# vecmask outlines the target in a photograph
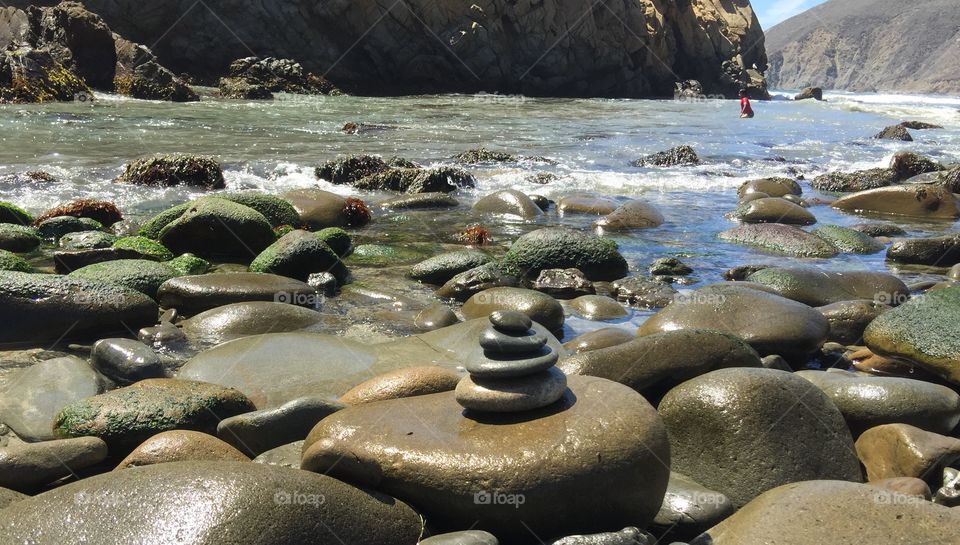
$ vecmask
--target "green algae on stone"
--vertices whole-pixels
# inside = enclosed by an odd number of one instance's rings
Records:
[[[960,286],[931,291],[881,315],[868,326],[864,334],[865,344],[877,354],[913,361],[929,371],[955,384],[960,384],[960,336],[957,331],[960,320]]]
[[[352,184],[363,178],[386,170],[390,168],[382,158],[368,155],[352,155],[325,162],[322,166],[315,169],[315,174],[317,178],[326,180],[334,184]]]
[[[337,227],[333,227],[320,230],[316,234],[317,238],[328,245],[338,256],[343,257],[349,254],[352,248],[352,240],[348,233],[342,229]]]
[[[191,204],[188,202],[170,208],[161,212],[142,225],[139,231],[139,235],[155,240],[159,239],[160,233],[164,227],[184,214]]]
[[[469,173],[461,169],[449,167],[440,167],[432,169],[410,168],[391,168],[365,177],[352,184],[359,189],[373,191],[397,191],[411,194],[440,192],[447,193],[454,191],[460,188],[470,188],[476,186],[476,179]]]
[[[174,254],[167,248],[155,240],[142,236],[132,236],[119,239],[111,246],[116,249],[134,250],[146,258],[158,261],[168,261],[174,258]]]
[[[410,264],[418,262],[431,255],[431,250],[414,245],[406,246],[398,246],[378,244],[366,244],[355,247],[353,252],[347,259],[347,264],[372,267],[385,267]]]
[[[795,226],[775,223],[745,224],[719,234],[718,238],[723,241],[756,246],[778,253],[800,257],[817,258],[825,258],[832,257],[838,254],[838,249],[827,241],[815,235],[809,233]]]
[[[299,214],[292,204],[276,196],[253,192],[231,192],[218,194],[218,197],[252,208],[264,215],[274,228],[282,226],[290,226],[295,229],[300,226],[302,222]]]
[[[164,263],[168,266],[178,272],[180,276],[188,276],[204,274],[210,270],[212,266],[209,262],[199,257],[189,254],[184,254]]]
[[[114,234],[101,231],[79,231],[66,234],[60,238],[59,243],[60,248],[67,250],[82,250],[108,248],[112,246],[119,238]]]
[[[179,276],[178,271],[166,264],[150,260],[134,259],[122,259],[92,264],[73,271],[68,276],[89,281],[120,285],[136,290],[155,299],[160,285],[172,278]]]
[[[69,233],[88,231],[101,231],[105,230],[104,226],[100,223],[90,218],[79,218],[71,216],[58,216],[46,220],[39,224],[37,228],[41,236],[45,238],[57,240]]]
[[[193,202],[181,216],[166,225],[160,232],[159,241],[175,253],[192,253],[203,257],[216,256],[253,258],[276,240],[272,227],[266,217],[252,208],[217,197],[204,197]]]
[[[842,252],[846,253],[865,254],[873,254],[884,250],[885,246],[883,243],[868,235],[856,230],[836,225],[823,225],[814,230],[813,234],[825,240],[837,248]]]
[[[214,158],[207,157],[176,154],[172,155],[156,155],[151,157],[139,159],[128,164],[123,174],[118,178],[116,182],[152,186],[163,186],[167,187],[181,185],[195,186],[210,189],[221,189],[225,187],[225,182],[221,165]]]
[[[9,223],[0,223],[0,249],[20,253],[30,252],[40,246],[43,242],[37,229],[29,226]]]
[[[289,233],[265,249],[254,259],[249,268],[250,272],[274,274],[305,281],[314,273],[329,272],[334,275],[339,283],[346,283],[349,273],[334,250],[314,234],[306,231],[298,230]]]
[[[35,219],[27,212],[18,206],[8,202],[0,202],[0,224],[15,224],[27,226],[32,225]]]
[[[536,278],[544,269],[557,269],[576,268],[583,272],[587,278],[593,281],[608,281],[623,278],[628,273],[628,264],[619,252],[617,244],[612,240],[564,228],[545,228],[526,234],[516,240],[501,261],[503,271],[513,276]]]
[[[32,268],[28,262],[19,256],[9,251],[0,249],[0,270],[9,271],[28,272],[32,272]]]

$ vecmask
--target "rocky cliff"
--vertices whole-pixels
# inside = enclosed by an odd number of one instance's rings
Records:
[[[747,68],[766,69],[764,38],[749,0],[608,0],[594,3],[575,0],[209,0],[199,3],[192,0],[86,0],[87,7],[102,16],[114,30],[134,40],[150,45],[161,61],[177,72],[187,72],[208,80],[224,74],[232,60],[248,56],[292,58],[351,93],[388,94],[479,91],[535,95],[640,97],[672,95],[676,80],[699,79],[706,93],[731,95],[750,78]],[[14,1],[7,3],[18,7],[35,2]]]
[[[960,94],[960,11],[957,0],[832,0],[771,28],[767,33],[767,49],[770,60],[770,69],[767,75],[771,86],[782,88],[801,88],[809,85],[855,91],[887,91]]]

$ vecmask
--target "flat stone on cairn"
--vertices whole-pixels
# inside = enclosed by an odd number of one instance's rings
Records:
[[[548,346],[546,337],[531,330],[532,322],[529,317],[519,312],[500,311],[490,314],[491,325],[481,332],[479,342],[484,351],[483,358],[469,361],[465,366],[470,375],[461,380],[456,389],[456,400],[462,406],[472,411],[501,413],[530,411],[551,405],[563,397],[567,386],[566,375],[555,366],[560,356]]]

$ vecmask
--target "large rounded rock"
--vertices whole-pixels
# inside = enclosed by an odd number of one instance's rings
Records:
[[[455,275],[436,291],[437,297],[450,298],[464,302],[474,295],[485,290],[498,287],[516,287],[519,283],[518,278],[505,272],[495,263],[491,262]]]
[[[765,369],[736,368],[714,371],[686,382],[670,391],[659,405],[659,411],[667,427],[671,443],[672,469],[690,477],[700,484],[725,494],[740,508],[765,491],[787,483],[818,479],[861,480],[859,463],[856,457],[852,438],[840,412],[827,396],[809,382],[788,372]]]
[[[37,343],[102,336],[111,333],[135,330],[155,323],[158,312],[156,303],[144,294],[122,286],[89,281],[62,276],[3,271],[0,275],[0,334],[0,343]]]
[[[42,244],[42,239],[35,228],[25,225],[21,225],[9,223],[0,223],[0,249],[20,253],[30,252],[38,247]]]
[[[650,399],[658,398],[674,386],[692,378],[719,368],[736,367],[761,367],[760,357],[748,344],[734,336],[713,331],[697,330],[684,330],[653,334],[607,348],[592,350],[566,358],[557,366],[566,373],[594,376],[616,381],[631,387]]]
[[[834,202],[832,206],[837,209],[858,214],[879,214],[948,219],[954,219],[960,216],[956,201],[951,192],[943,187],[931,184],[908,184],[869,190],[846,196]]]
[[[872,321],[891,308],[885,304],[870,300],[852,300],[835,303],[816,308],[826,317],[830,325],[830,330],[827,340],[844,344],[856,344],[862,342],[865,329]]]
[[[168,280],[177,277],[179,273],[167,264],[149,260],[131,259],[122,259],[92,264],[69,273],[70,278],[76,278],[93,282],[100,282],[127,287],[155,298],[159,287]]]
[[[960,235],[947,235],[945,236],[916,238],[896,240],[888,249],[887,256],[889,260],[901,263],[941,266],[949,266],[960,263]]]
[[[164,376],[165,370],[161,358],[152,348],[136,340],[122,338],[100,339],[94,345],[91,351],[91,364],[99,371],[111,379],[121,384],[128,384],[149,378],[158,378]]]
[[[617,301],[610,297],[599,295],[584,295],[569,302],[570,309],[580,316],[588,320],[604,321],[618,319],[626,316],[630,313]]]
[[[960,323],[960,287],[951,287],[929,292],[883,314],[868,326],[864,334],[865,343],[874,353],[915,362],[927,370],[956,384],[960,384],[960,337],[957,333],[956,324]]]
[[[825,240],[836,247],[842,252],[867,255],[877,253],[885,249],[885,244],[862,232],[852,229],[835,225],[822,225],[813,231],[813,234]]]
[[[745,223],[775,223],[799,225],[812,225],[817,221],[814,215],[804,208],[783,198],[763,198],[741,203],[730,216],[735,219]]]
[[[907,477],[920,478],[937,487],[942,483],[942,472],[945,467],[955,467],[956,462],[960,460],[960,440],[928,431],[906,424],[886,424],[866,430],[857,440],[855,446],[859,457],[866,470],[868,480],[872,482],[886,479]]]
[[[889,168],[876,168],[852,172],[832,172],[814,178],[811,182],[811,186],[815,189],[826,192],[853,192],[870,190],[889,186],[897,183],[898,177],[895,171]]]
[[[0,450],[0,486],[11,489],[27,492],[33,491],[65,477],[75,476],[77,472],[106,460],[108,451],[106,443],[100,439],[91,437],[80,438],[29,443],[6,447]]]
[[[802,362],[818,350],[825,340],[829,331],[829,324],[823,315],[808,306],[773,294],[742,286],[718,284],[699,289],[683,299],[679,299],[652,317],[640,327],[639,334],[644,335],[682,329],[706,329],[729,333],[745,340],[762,355],[778,354],[795,362]]]
[[[148,379],[126,387],[71,403],[61,410],[53,425],[55,433],[62,437],[95,436],[105,440],[116,455],[136,446],[155,434],[168,430],[181,429],[199,431],[213,435],[220,420],[242,413],[254,410],[253,404],[238,391],[207,383],[170,379]]]
[[[773,197],[783,197],[789,195],[796,195],[798,196],[802,194],[802,188],[797,182],[789,178],[774,177],[751,180],[743,183],[738,189],[738,196],[741,200],[749,195],[758,193]]]
[[[892,423],[910,424],[937,433],[950,433],[960,422],[960,395],[947,387],[923,381],[905,378],[864,376],[840,370],[824,371],[801,371],[795,374],[809,381],[823,391],[839,409],[855,437],[872,427]]]
[[[416,280],[430,284],[442,285],[457,275],[491,262],[492,258],[486,253],[478,250],[461,250],[441,254],[423,261],[413,266],[410,271],[410,277]]]
[[[346,407],[341,403],[331,402],[317,396],[296,399],[278,407],[240,414],[221,421],[217,427],[217,435],[224,441],[232,445],[249,456],[254,457],[275,448],[294,442],[304,440],[318,421]]]
[[[296,230],[285,235],[260,253],[250,265],[250,272],[270,273],[305,281],[314,273],[328,272],[334,275],[340,283],[346,283],[348,272],[337,254],[314,234],[306,231]]]
[[[766,268],[756,272],[747,277],[747,281],[765,286],[781,296],[812,306],[822,306],[843,301],[860,300],[871,300],[880,303],[895,306],[909,299],[910,289],[897,277],[886,273],[863,271],[852,271],[834,272],[808,267],[792,267],[790,268]]]
[[[44,441],[54,439],[53,424],[55,417],[63,407],[82,399],[102,393],[110,383],[81,359],[70,356],[47,360],[33,365],[14,374],[0,396],[0,420],[27,441]]]
[[[647,525],[658,511],[667,485],[670,458],[666,435],[660,420],[647,402],[629,388],[603,379],[574,376],[569,381],[570,390],[558,404],[525,414],[484,415],[475,419],[467,418],[452,392],[353,406],[321,421],[304,444],[303,468],[389,493],[420,507],[428,519],[440,529],[476,528],[487,530],[504,539],[527,539],[531,531],[544,538],[603,531],[632,524]]]
[[[813,481],[782,486],[759,497],[728,519],[691,541],[689,545],[754,545],[758,544],[799,545],[826,543],[833,545],[896,545],[904,543],[952,543],[960,530],[960,512],[911,497],[866,485],[837,481]]]
[[[314,310],[290,304],[264,301],[253,301],[222,306],[200,313],[180,323],[181,328],[189,339],[202,344],[218,344],[238,338],[268,333],[277,333],[304,330],[321,323],[323,316]]]
[[[379,375],[357,385],[342,396],[339,401],[348,405],[356,405],[394,399],[437,393],[454,390],[462,378],[461,374],[449,369],[437,366],[420,366],[400,369]]]
[[[598,220],[593,225],[603,231],[617,232],[638,229],[659,227],[666,220],[658,209],[645,201],[637,200],[631,200]]]
[[[249,207],[264,215],[273,227],[285,226],[298,227],[301,223],[301,219],[295,208],[288,202],[276,196],[247,191],[239,192],[219,193],[218,197]]]
[[[795,226],[776,223],[742,225],[719,234],[718,238],[724,241],[761,247],[766,250],[782,254],[800,257],[819,258],[826,258],[836,256],[839,250],[828,242]]]
[[[575,194],[562,197],[557,203],[557,211],[562,215],[584,215],[603,216],[611,213],[620,206],[618,201],[610,198],[585,194]]]
[[[226,187],[221,165],[214,159],[209,157],[180,155],[156,155],[136,160],[127,165],[124,172],[116,181],[120,183],[154,186],[167,186],[186,185],[212,189],[221,189]]]
[[[513,216],[525,219],[532,219],[543,215],[543,211],[525,194],[517,190],[509,189],[495,192],[482,198],[474,204],[473,209],[476,213],[498,215]]]
[[[317,230],[332,227],[344,227],[350,224],[350,218],[346,210],[348,202],[345,198],[333,193],[317,189],[301,189],[286,193],[282,196],[295,208],[306,227],[312,230]]]
[[[180,216],[163,227],[159,234],[159,241],[177,254],[190,253],[204,257],[219,256],[252,259],[275,241],[275,235],[267,218],[252,208],[220,198],[208,197],[193,202]]]
[[[159,545],[220,545],[226,543],[256,543],[260,545],[314,545],[318,543],[336,543],[340,545],[409,545],[416,542],[421,531],[421,518],[409,506],[392,498],[360,490],[331,478],[264,464],[220,462],[177,462],[115,472],[93,477],[17,503],[5,510],[0,518],[0,532],[8,543],[32,543],[36,545],[151,543]]]
[[[211,435],[199,432],[184,430],[172,430],[157,434],[140,444],[125,458],[116,466],[118,470],[164,463],[191,461],[205,461],[240,462],[249,461],[249,458],[235,448]]]
[[[734,504],[724,494],[708,489],[682,474],[671,472],[669,483],[663,504],[654,521],[654,528],[675,538],[686,539],[696,536],[720,522],[735,512]]]
[[[219,307],[236,303],[259,301],[284,303],[307,307],[313,307],[318,303],[318,297],[316,289],[301,281],[277,275],[261,273],[214,273],[202,275],[188,276],[176,278],[164,283],[158,291],[158,300],[163,308],[175,308],[183,315],[192,315]]]
[[[593,281],[606,280],[615,280],[626,276],[628,269],[626,261],[619,252],[616,243],[611,240],[564,228],[548,228],[538,230],[524,235],[517,239],[502,260],[502,265],[505,271],[516,276],[535,278],[545,269],[562,269],[575,268],[584,273],[587,278]]]
[[[485,290],[471,297],[463,306],[463,314],[468,319],[480,318],[488,316],[493,312],[503,310],[520,312],[525,314],[551,331],[556,331],[562,328],[564,321],[564,310],[558,301],[549,295],[536,291],[519,288],[501,287]]]

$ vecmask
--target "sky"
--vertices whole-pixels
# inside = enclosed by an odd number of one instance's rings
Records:
[[[826,0],[752,0],[752,4],[759,19],[762,27],[765,31],[771,28],[780,22],[824,2]]]

